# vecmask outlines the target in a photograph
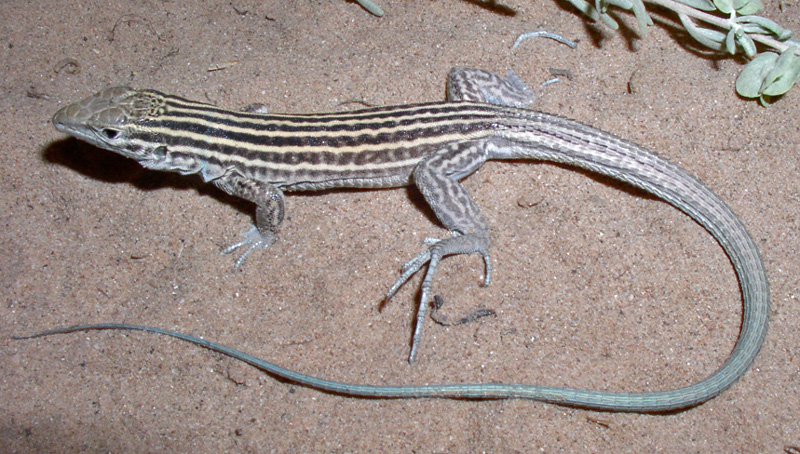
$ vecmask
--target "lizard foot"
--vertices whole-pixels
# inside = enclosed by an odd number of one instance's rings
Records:
[[[244,238],[241,240],[227,247],[223,250],[223,254],[230,254],[239,249],[244,247],[244,251],[239,257],[234,264],[234,268],[237,269],[241,267],[247,257],[254,251],[258,249],[265,249],[275,241],[275,234],[271,233],[265,234],[260,231],[257,227],[253,226],[251,229],[244,233]]]
[[[485,275],[483,285],[489,286],[491,278],[491,263],[486,244],[486,239],[478,235],[472,234],[468,235],[460,235],[443,240],[426,238],[424,242],[432,246],[420,253],[402,267],[402,273],[400,277],[390,289],[384,301],[388,301],[396,292],[406,282],[427,263],[427,269],[421,286],[421,290],[410,354],[408,359],[409,363],[415,363],[419,346],[421,342],[423,325],[431,299],[433,279],[438,265],[442,258],[449,255],[466,254],[476,252],[482,255],[485,265]]]

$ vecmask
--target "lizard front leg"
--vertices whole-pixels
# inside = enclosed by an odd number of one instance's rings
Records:
[[[244,251],[235,262],[234,267],[239,268],[250,253],[258,249],[264,249],[274,242],[276,234],[285,216],[285,205],[283,193],[280,189],[270,183],[258,181],[242,176],[237,173],[230,173],[212,181],[215,185],[227,193],[253,202],[257,205],[256,212],[256,223],[251,229],[244,233],[244,239],[231,245],[224,249],[223,253],[228,254],[244,247]]]

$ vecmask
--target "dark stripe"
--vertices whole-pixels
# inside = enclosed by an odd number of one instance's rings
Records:
[[[139,139],[152,141],[154,139],[167,145],[184,145],[213,151],[244,155],[253,153],[242,148],[222,145],[215,139],[226,139],[240,143],[262,148],[275,147],[287,149],[286,153],[293,153],[290,148],[303,149],[314,148],[313,152],[332,151],[344,151],[348,148],[364,145],[398,144],[415,140],[485,129],[489,126],[487,121],[477,121],[465,124],[457,124],[447,123],[434,125],[430,127],[421,126],[408,129],[399,129],[390,133],[375,133],[368,130],[362,134],[354,136],[333,135],[315,136],[294,135],[290,136],[273,136],[231,131],[226,129],[222,125],[215,127],[197,124],[190,121],[183,121],[159,119],[152,122],[152,125],[178,131],[187,131],[202,136],[204,139],[199,139],[171,134],[156,138],[148,138],[146,134],[137,134]],[[141,123],[146,127],[151,122],[146,121]]]
[[[445,115],[435,117],[417,116],[391,116],[387,114],[382,118],[360,119],[356,120],[350,117],[339,118],[339,122],[334,123],[330,121],[309,124],[310,119],[298,119],[294,117],[274,116],[253,118],[236,115],[235,119],[223,118],[194,112],[170,112],[153,120],[156,123],[168,124],[169,121],[175,124],[186,125],[186,128],[198,132],[202,128],[209,128],[191,120],[200,120],[212,124],[215,129],[237,128],[254,130],[262,133],[281,132],[301,134],[311,132],[320,132],[331,133],[396,128],[412,128],[418,125],[430,125],[438,123],[447,123],[460,120],[488,121],[497,117],[496,112],[481,115],[467,114],[460,112],[449,112]],[[198,124],[194,127],[187,126],[193,123]]]
[[[480,104],[462,103],[431,103],[411,105],[380,107],[340,113],[284,114],[260,114],[244,112],[236,112],[218,108],[210,105],[198,104],[168,95],[165,117],[172,116],[203,119],[210,122],[235,125],[242,127],[261,129],[284,126],[286,131],[313,131],[326,123],[353,122],[340,125],[329,125],[325,130],[349,130],[353,126],[361,129],[378,127],[382,124],[390,124],[409,125],[418,122],[431,122],[462,117],[469,112],[473,116],[482,116],[491,117],[497,114],[496,108]],[[193,112],[175,112],[175,108],[190,110]],[[278,126],[271,123],[278,122]]]

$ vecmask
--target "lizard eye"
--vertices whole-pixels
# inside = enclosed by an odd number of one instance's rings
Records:
[[[109,140],[113,140],[117,138],[120,134],[120,131],[115,129],[107,128],[103,128],[100,132],[105,138]]]

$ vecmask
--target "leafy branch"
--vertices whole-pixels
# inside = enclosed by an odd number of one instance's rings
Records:
[[[758,98],[763,105],[771,102],[772,98],[786,93],[800,77],[800,41],[791,38],[792,32],[768,19],[754,14],[764,9],[761,0],[643,0],[676,12],[686,31],[699,43],[706,47],[733,55],[740,51],[752,59],[737,77],[736,86],[737,94],[747,98]],[[610,6],[633,12],[642,35],[646,35],[648,26],[653,25],[652,19],[646,10],[642,0],[594,0],[594,6],[584,0],[567,0],[584,14],[594,20],[601,20],[612,29],[618,29],[618,23],[607,13]],[[769,49],[761,53],[757,53],[756,42]],[[713,26],[723,31],[699,25],[698,21]]]

